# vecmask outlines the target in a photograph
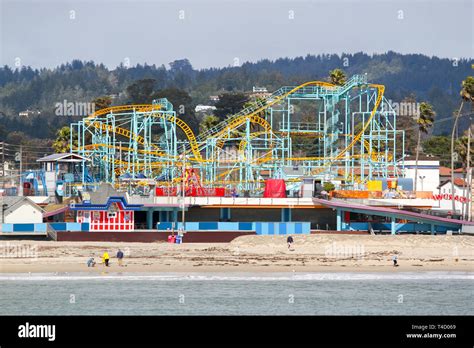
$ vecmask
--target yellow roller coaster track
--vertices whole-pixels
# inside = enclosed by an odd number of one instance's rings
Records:
[[[163,152],[159,151],[145,150],[141,150],[143,149],[136,150],[130,147],[121,146],[115,145],[110,145],[102,143],[98,143],[100,144],[92,144],[86,145],[82,147],[78,147],[75,149],[82,149],[89,150],[101,148],[109,148],[123,151],[124,152],[136,152],[153,155],[158,156],[163,156],[164,154]]]
[[[115,106],[99,110],[87,117],[87,123],[91,123],[95,127],[110,131],[134,140],[141,145],[145,145],[145,139],[141,136],[133,133],[126,129],[119,127],[115,127],[96,121],[88,121],[100,116],[116,112],[120,112],[132,110],[136,110],[138,112],[152,112],[152,117],[159,117],[177,125],[184,133],[190,142],[196,144],[196,142],[194,134],[190,127],[182,120],[170,114],[161,112],[161,109],[159,105],[145,104],[135,104],[133,105]],[[159,147],[153,144],[149,144],[156,150],[154,152],[159,156],[163,156],[167,155],[159,149]],[[197,161],[204,162],[199,151],[192,151]],[[198,147],[196,145],[193,149]]]
[[[231,131],[248,121],[263,126],[264,132],[273,133],[270,125],[266,120],[259,116],[261,112],[284,99],[288,96],[307,86],[322,86],[330,88],[335,88],[336,86],[330,83],[321,81],[311,81],[300,85],[285,93],[272,99],[263,106],[247,114],[234,119],[222,129],[209,137],[218,138],[217,148],[221,148]],[[138,112],[152,112],[154,117],[160,117],[170,122],[174,123],[183,131],[189,142],[194,158],[189,159],[201,162],[206,162],[211,161],[202,159],[199,147],[194,133],[188,125],[182,120],[172,115],[161,112],[159,105],[142,104],[138,105],[133,105],[115,106],[99,110],[89,116],[88,119],[92,119],[105,114],[130,110],[135,110]],[[345,157],[345,153],[353,147],[359,140],[370,124],[381,102],[385,87],[382,85],[371,84],[368,86],[377,88],[377,99],[370,116],[367,120],[362,129],[353,139],[349,144],[334,157],[299,157],[289,158],[289,160],[303,161],[306,160],[329,160],[328,166],[334,162]],[[146,144],[144,138],[120,127],[115,127],[97,122],[93,122],[93,126],[108,130],[132,139],[142,145]],[[157,150],[152,152],[160,157],[165,155],[156,145],[151,144]],[[149,165],[160,167],[166,162],[154,162]],[[263,159],[258,159],[261,163],[274,159],[268,156]],[[128,162],[119,161],[117,164],[122,166],[129,165]],[[312,174],[320,170],[320,168],[313,170]],[[368,147],[369,154],[374,153]],[[239,145],[239,152],[241,147],[242,141]],[[356,157],[359,155],[354,155],[350,157]]]
[[[330,166],[334,162],[343,158],[346,156],[346,152],[352,148],[360,139],[370,124],[375,115],[382,100],[385,88],[383,85],[373,84],[369,84],[368,86],[373,88],[377,88],[377,98],[374,106],[369,117],[361,130],[345,148],[343,149],[332,159],[324,166]]]
[[[331,83],[320,81],[311,81],[300,85],[268,102],[263,106],[253,111],[249,114],[238,117],[230,122],[226,127],[214,134],[211,134],[210,137],[220,138],[224,137],[232,130],[246,122],[248,118],[251,123],[260,124],[267,132],[272,132],[270,124],[264,119],[258,116],[263,111],[304,87],[313,85],[331,88],[337,87]],[[190,160],[195,160],[199,162],[206,162],[209,160],[204,160],[200,154],[199,145],[193,132],[189,126],[182,120],[172,115],[158,112],[156,115],[176,124],[182,130],[189,141],[192,153],[196,157]],[[131,105],[115,106],[99,110],[88,116],[87,119],[93,119],[103,115],[115,112],[120,112],[132,110],[139,112],[153,112],[160,111],[159,105],[143,104],[135,104]],[[144,138],[129,131],[119,127],[115,128],[109,125],[104,125],[108,130],[136,140],[139,144],[144,144]],[[218,139],[218,148],[222,147],[225,140]]]
[[[269,123],[263,118],[259,116],[263,111],[284,99],[288,96],[307,86],[322,86],[330,88],[336,88],[337,86],[333,84],[327,82],[321,81],[311,81],[302,84],[279,96],[274,97],[271,101],[267,101],[266,104],[260,107],[248,114],[238,117],[234,119],[225,127],[221,130],[215,133],[210,135],[209,137],[214,137],[219,139],[216,146],[218,149],[222,148],[226,138],[227,138],[230,131],[238,127],[247,121],[248,118],[251,123],[260,124],[268,133],[274,133]]]
[[[134,110],[138,112],[144,112],[153,110],[157,110],[161,109],[161,105],[145,104],[133,104],[129,105],[126,105],[114,106],[98,110],[88,116],[87,119],[92,119],[101,116],[116,112],[120,112]]]

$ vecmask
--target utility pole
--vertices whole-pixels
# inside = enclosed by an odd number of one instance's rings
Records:
[[[20,187],[18,191],[18,196],[23,196],[23,178],[21,175],[21,174],[23,171],[23,147],[24,146],[20,145],[20,150],[19,157],[20,163],[20,180],[19,178],[20,183]]]
[[[19,158],[20,171],[19,176],[19,181],[20,185],[19,190],[19,196],[23,196],[23,191],[22,174],[23,169],[22,156],[23,158],[22,153],[23,153],[22,148],[23,150],[22,145],[20,145]]]
[[[0,142],[2,154],[2,175],[4,178],[5,174],[5,155],[4,157],[5,152],[4,145],[5,147],[4,142]]]
[[[470,165],[470,153],[471,131],[471,125],[469,125],[468,131],[467,148],[467,152],[466,179],[468,188],[467,193],[467,220],[471,222],[472,214],[472,175]]]
[[[6,187],[5,186],[5,143],[3,142],[0,143],[1,144],[2,158],[2,188]],[[2,221],[3,223],[3,218]]]

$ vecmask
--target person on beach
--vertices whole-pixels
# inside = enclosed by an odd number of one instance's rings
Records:
[[[393,255],[392,257],[393,265],[394,267],[398,267],[397,256],[398,255]]]
[[[88,267],[95,267],[96,262],[95,261],[93,257],[92,257],[88,259],[87,264]]]
[[[103,262],[107,268],[109,265],[109,260],[110,258],[108,253],[106,252],[105,251],[102,257],[103,261]]]
[[[116,256],[117,256],[118,262],[118,266],[122,267],[122,263],[124,255],[122,251],[119,249]]]
[[[290,250],[291,247],[293,242],[294,242],[294,241],[291,235],[289,235],[287,239],[288,249]]]

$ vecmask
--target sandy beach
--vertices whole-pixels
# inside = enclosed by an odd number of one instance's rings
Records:
[[[288,272],[373,272],[460,271],[474,271],[474,237],[466,236],[427,236],[417,235],[395,236],[325,235],[294,236],[295,242],[291,251],[287,249],[286,236],[242,236],[229,243],[190,243],[186,244],[150,243],[75,242],[17,241],[0,241],[0,273],[94,272],[98,273],[109,272]],[[88,268],[86,264],[87,259],[92,256],[99,262],[104,250],[111,255],[110,268],[101,264]],[[119,247],[125,254],[124,267],[119,267],[115,255]],[[392,257],[395,253],[398,257],[399,267],[392,267]]]

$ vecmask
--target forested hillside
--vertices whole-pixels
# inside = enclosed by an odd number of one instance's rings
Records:
[[[188,113],[182,117],[199,130],[199,121],[195,118],[193,110],[196,104],[209,104],[209,95],[249,91],[254,86],[266,87],[270,92],[283,85],[294,85],[310,80],[327,78],[329,70],[340,68],[348,75],[367,73],[369,81],[386,85],[386,97],[398,103],[408,96],[414,96],[417,101],[426,101],[433,105],[436,115],[432,134],[449,134],[452,121],[435,122],[445,118],[450,118],[460,103],[459,93],[461,81],[472,74],[471,63],[467,60],[458,61],[415,54],[405,55],[389,52],[385,54],[370,56],[364,53],[342,55],[322,55],[279,59],[275,61],[264,60],[254,63],[245,63],[238,67],[231,67],[195,70],[187,59],[173,61],[168,67],[144,64],[131,67],[120,66],[112,70],[93,62],[74,61],[52,69],[35,70],[28,67],[14,70],[7,66],[0,68],[0,140],[15,142],[26,136],[30,138],[53,139],[58,128],[80,118],[76,116],[56,115],[56,104],[64,102],[90,102],[101,96],[112,96],[112,105],[134,102],[150,102],[152,98],[163,96],[186,103]],[[148,79],[148,91],[137,90],[136,81]],[[468,127],[469,118],[460,118],[460,132]],[[29,116],[19,116],[19,112],[30,110]]]

